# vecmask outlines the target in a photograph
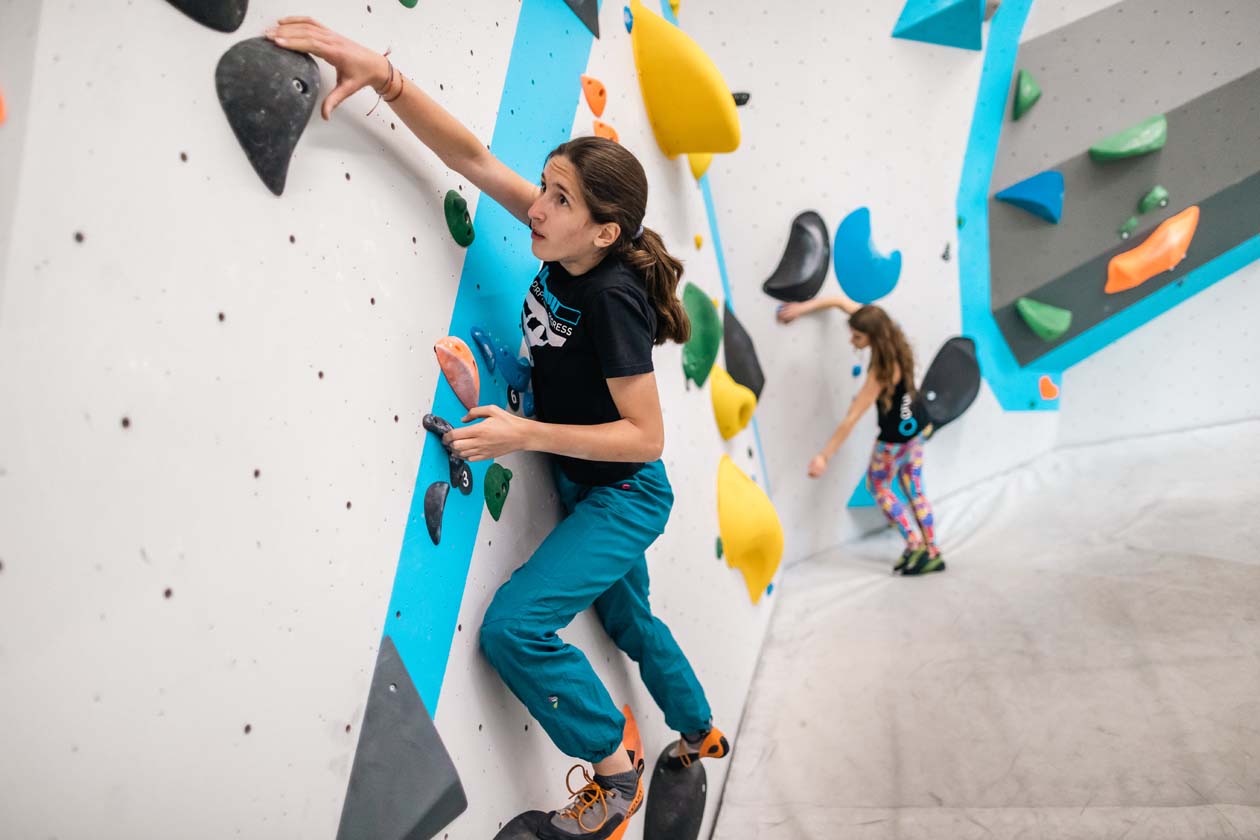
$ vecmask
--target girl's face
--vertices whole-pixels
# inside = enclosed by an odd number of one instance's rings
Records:
[[[854,348],[859,349],[865,349],[870,346],[870,339],[868,335],[861,331],[851,328],[851,343]]]
[[[564,156],[556,155],[547,162],[540,179],[541,193],[528,210],[531,230],[532,253],[540,260],[582,264],[597,256],[616,241],[620,234],[620,227],[615,223],[595,223],[583,199],[576,169]]]

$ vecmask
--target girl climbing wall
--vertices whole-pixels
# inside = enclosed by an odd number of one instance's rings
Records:
[[[845,417],[822,449],[810,462],[807,473],[814,479],[824,474],[830,461],[867,409],[876,404],[879,433],[872,452],[868,478],[875,501],[907,542],[892,571],[915,575],[946,570],[945,562],[935,542],[932,509],[922,487],[923,444],[921,433],[928,421],[916,397],[913,353],[902,331],[881,307],[859,304],[842,295],[781,305],[777,319],[786,324],[807,313],[838,307],[848,314],[853,347],[871,350],[871,362],[866,379]],[[909,499],[914,523],[892,489],[893,480],[899,480]]]
[[[497,406],[476,406],[463,421],[482,421],[448,432],[443,441],[459,456],[476,462],[526,450],[552,453],[556,487],[566,515],[532,555],[497,592],[480,627],[481,650],[561,751],[594,764],[594,776],[578,764],[585,781],[566,806],[549,813],[537,830],[541,839],[606,838],[634,814],[643,799],[640,756],[629,755],[622,741],[625,720],[581,651],[563,642],[556,633],[592,605],[613,641],[640,665],[641,677],[671,726],[682,734],[674,751],[677,764],[728,754],[727,740],[711,723],[711,711],[699,682],[668,628],[651,613],[645,551],[665,529],[674,497],[662,463],[663,423],[651,356],[655,344],[686,341],[691,327],[675,293],[683,269],[656,233],[643,227],[648,185],[642,165],[618,143],[595,137],[576,138],[553,149],[536,184],[501,163],[469,130],[399,72],[390,61],[304,17],[284,18],[266,34],[279,46],[316,55],[336,68],[338,83],[321,106],[324,119],[347,97],[369,84],[413,132],[445,162],[530,228],[533,254],[543,262],[526,295],[521,322],[530,354],[537,421],[518,417]]]

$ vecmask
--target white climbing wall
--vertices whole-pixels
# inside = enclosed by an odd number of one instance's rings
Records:
[[[344,797],[421,454],[420,417],[430,409],[439,373],[430,347],[447,329],[464,256],[446,231],[441,200],[447,189],[461,187],[474,214],[479,196],[391,120],[366,91],[347,102],[330,123],[314,119],[296,149],[284,197],[272,197],[252,171],[221,114],[212,79],[220,54],[283,14],[305,12],[375,48],[393,47],[397,64],[488,141],[493,131],[521,3],[427,4],[253,1],[242,30],[229,36],[201,27],[161,1],[70,6],[1,0],[3,45],[28,31],[22,49],[0,51],[0,80],[10,101],[0,163],[0,242],[0,703],[0,837],[333,838]],[[444,836],[484,840],[519,810],[560,805],[568,766],[476,650],[476,629],[491,594],[548,530],[556,510],[538,457],[504,458],[517,475],[501,523],[483,520],[435,721],[466,787],[471,807]],[[715,480],[719,456],[728,451],[748,474],[762,473],[751,431],[724,445],[716,433],[707,390],[684,388],[679,347],[656,355],[667,424],[666,459],[677,497],[670,529],[650,554],[655,606],[694,661],[722,727],[736,728],[773,597],[753,607],[739,574],[715,558]],[[687,262],[687,278],[720,300],[721,285],[702,198],[683,161],[668,161],[650,138],[619,6],[607,4],[589,68],[610,90],[605,118],[646,165],[652,187],[647,220]],[[564,633],[587,652],[619,701],[633,704],[653,758],[669,735],[629,664],[585,615]],[[572,79],[575,134],[591,133],[591,116]],[[710,771],[717,791],[725,767]]]
[[[768,382],[757,416],[768,454],[774,499],[787,527],[789,563],[884,523],[877,510],[845,508],[866,467],[876,431],[873,413],[861,422],[821,481],[808,480],[804,468],[839,423],[861,382],[850,374],[854,364],[868,361],[850,348],[844,314],[834,310],[783,327],[774,321],[776,301],[761,293],[760,286],[778,264],[793,216],[810,208],[824,216],[831,236],[847,213],[865,205],[872,210],[872,236],[880,251],[902,250],[903,272],[894,293],[879,302],[901,323],[915,350],[919,377],[943,341],[960,332],[955,200],[981,66],[979,53],[890,38],[900,4],[840,4],[811,0],[793,3],[791,15],[773,5],[736,0],[722,3],[689,1],[680,8],[680,22],[711,52],[733,89],[751,92],[751,103],[741,110],[744,144],[735,156],[717,158],[710,171],[736,304],[752,337],[761,349]],[[929,494],[941,495],[1026,461],[1053,445],[1058,419],[1053,413],[1005,413],[985,386],[969,413],[934,439],[926,450],[925,480]],[[839,291],[833,267],[820,295]],[[948,550],[951,523],[941,520],[938,528]]]

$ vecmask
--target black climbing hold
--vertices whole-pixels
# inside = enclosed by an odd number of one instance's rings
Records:
[[[175,7],[196,21],[208,27],[224,33],[234,32],[240,27],[247,12],[248,0],[167,0]]]
[[[598,15],[598,0],[566,0],[564,1],[596,38],[600,37]]]
[[[728,303],[724,310],[724,346],[726,368],[731,377],[738,383],[751,390],[759,400],[765,383],[765,379],[751,338],[735,316]]]
[[[514,818],[496,834],[494,840],[537,840],[538,832],[542,830],[550,818],[550,814],[540,811],[528,811]]]
[[[444,508],[450,485],[446,482],[433,482],[426,491],[424,501],[424,513],[427,529],[434,545],[440,544]]]
[[[467,809],[467,798],[458,774],[443,741],[390,636],[385,636],[379,651],[336,836],[337,840],[360,840],[365,837],[414,838],[440,837],[443,829]]]
[[[521,405],[521,397],[519,392],[514,388],[509,386],[507,390],[507,400],[510,411],[519,412]]]
[[[750,99],[750,94],[746,92],[735,92],[732,94],[736,106],[739,107],[746,105]]]
[[[815,211],[805,211],[794,219],[784,253],[776,270],[763,284],[763,292],[781,301],[798,302],[808,300],[815,296],[825,280],[831,260],[830,240],[824,220]]]
[[[283,193],[291,156],[319,99],[320,87],[318,68],[310,56],[283,49],[261,37],[239,42],[222,56],[216,70],[216,86],[220,102],[230,125],[255,170],[269,189],[277,196]]]
[[[676,742],[668,745],[657,760],[646,802],[643,840],[697,840],[705,812],[707,785],[706,772],[700,760],[693,760],[689,767],[673,767],[670,761]]]
[[[453,430],[453,426],[446,420],[434,414],[428,413],[422,417],[422,426],[428,431],[442,437]]]
[[[948,340],[938,352],[925,373],[917,398],[930,422],[933,434],[963,414],[976,398],[980,388],[980,373],[974,340],[966,337],[955,337]]]

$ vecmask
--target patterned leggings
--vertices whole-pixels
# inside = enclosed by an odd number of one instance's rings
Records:
[[[938,553],[934,538],[934,520],[931,506],[923,491],[922,480],[923,449],[921,439],[917,437],[907,442],[898,444],[876,441],[867,477],[875,500],[886,516],[899,530],[909,548],[918,548],[925,543],[933,555]],[[900,480],[901,486],[911,503],[912,511],[917,527],[911,521],[904,506],[894,493],[892,483],[894,477]]]

